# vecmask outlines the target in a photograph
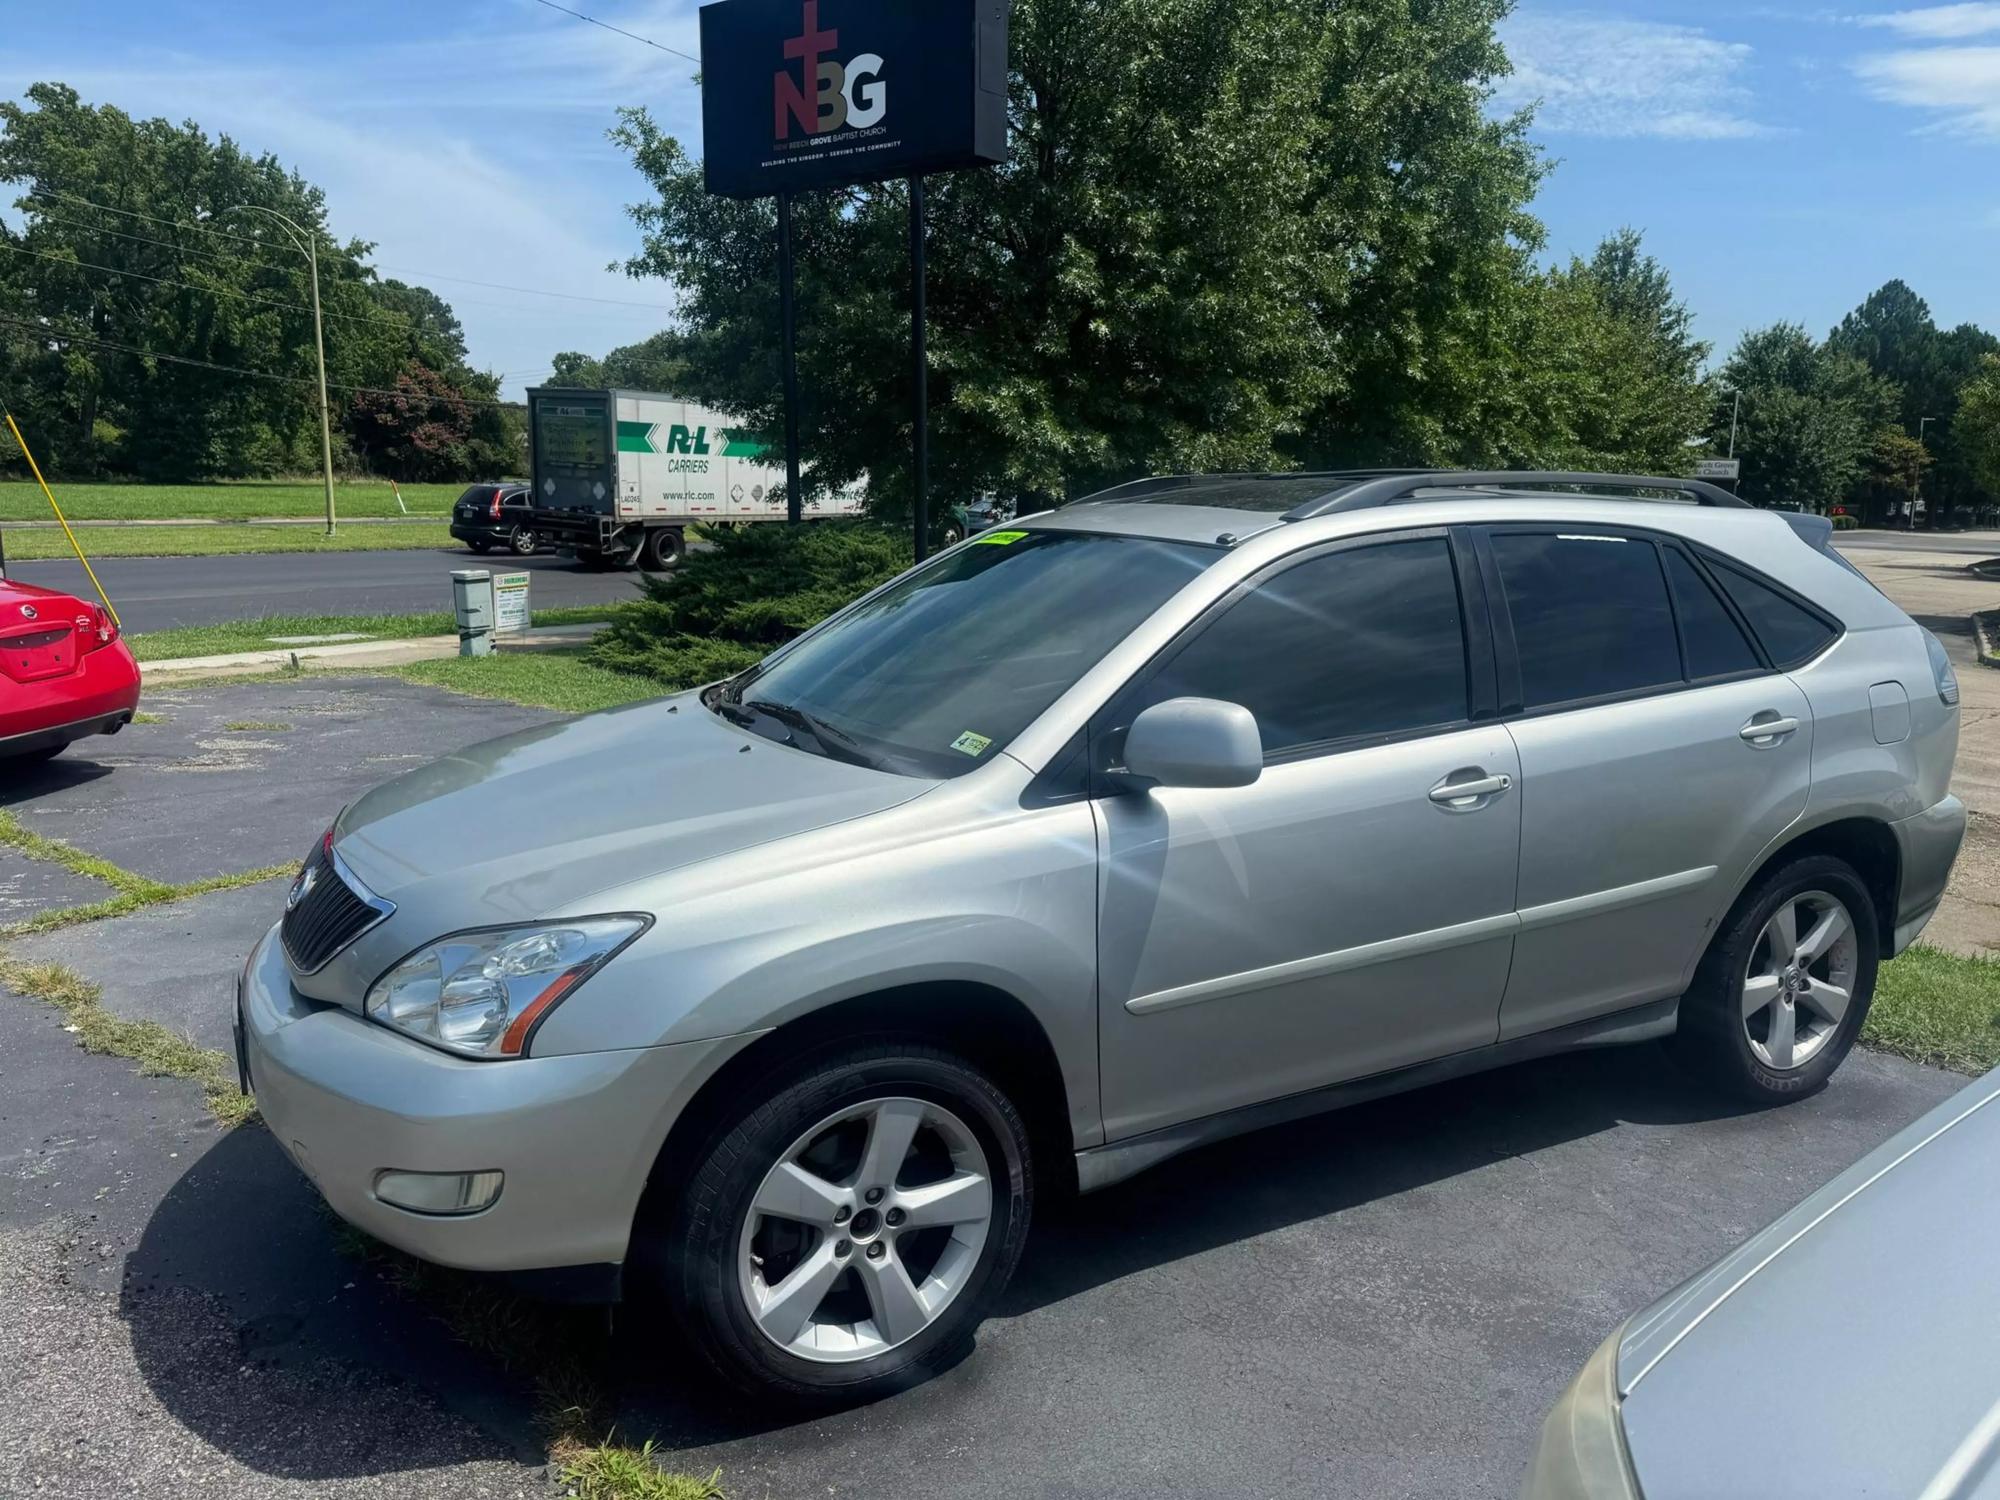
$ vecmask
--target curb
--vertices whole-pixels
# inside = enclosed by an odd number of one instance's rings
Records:
[[[142,681],[159,681],[180,677],[210,677],[261,674],[307,666],[383,666],[459,656],[461,643],[455,634],[428,637],[339,643],[140,662]],[[538,628],[516,636],[495,638],[496,649],[503,653],[545,651],[586,642],[605,627],[601,622]]]
[[[1973,633],[1979,662],[1983,666],[2000,669],[2000,647],[1996,647],[1996,638],[2000,638],[2000,611],[1984,611],[1971,614],[1969,618]]]

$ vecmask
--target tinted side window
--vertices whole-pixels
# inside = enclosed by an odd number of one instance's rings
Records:
[[[1837,633],[1815,616],[1769,586],[1725,564],[1715,564],[1713,572],[1755,630],[1773,661],[1780,667],[1796,666],[1819,653]]]
[[[1491,536],[1519,658],[1525,707],[1533,708],[1681,682],[1682,672],[1674,621],[1654,544],[1644,541],[1586,535],[1500,533]]]
[[[1267,754],[1325,741],[1389,734],[1464,721],[1469,713],[1465,649],[1456,579],[1447,543],[1440,537],[1356,548],[1302,562],[1267,580],[1235,602],[1164,666],[1147,685],[1140,706],[1180,696],[1211,697],[1242,704],[1256,715]]]
[[[1760,669],[1761,664],[1752,646],[1715,591],[1684,553],[1674,546],[1662,549],[1672,584],[1674,600],[1681,627],[1688,676],[1695,680]]]

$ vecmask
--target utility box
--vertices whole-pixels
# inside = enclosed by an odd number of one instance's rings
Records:
[[[495,602],[492,575],[489,570],[455,570],[452,575],[453,593],[461,656],[478,656],[492,654],[495,622]]]

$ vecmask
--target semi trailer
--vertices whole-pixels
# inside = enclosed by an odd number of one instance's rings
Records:
[[[666,394],[625,390],[539,387],[528,390],[533,526],[559,549],[597,566],[662,570],[673,566],[685,552],[687,529],[695,525],[732,526],[785,520],[782,456],[740,434],[742,423],[728,414]],[[809,520],[860,514],[863,495],[859,484],[809,499],[802,514]]]

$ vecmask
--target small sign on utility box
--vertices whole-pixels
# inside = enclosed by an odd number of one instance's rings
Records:
[[[492,581],[494,596],[494,617],[493,630],[496,635],[507,635],[529,630],[532,624],[530,604],[530,573],[522,572],[495,574]]]

